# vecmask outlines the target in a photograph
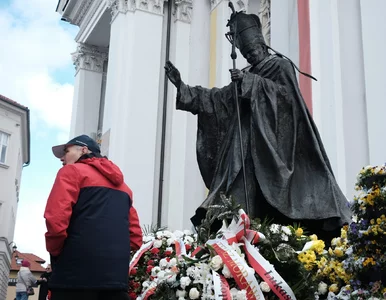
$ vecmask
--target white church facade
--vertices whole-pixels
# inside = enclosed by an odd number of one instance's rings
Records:
[[[227,0],[85,0],[59,0],[57,10],[63,20],[80,27],[75,39],[79,46],[73,56],[76,69],[72,119],[70,136],[86,133],[100,141],[103,152],[122,169],[127,183],[134,192],[134,202],[143,224],[159,223],[173,229],[191,228],[190,217],[205,198],[206,190],[198,169],[195,148],[197,125],[196,116],[175,109],[176,89],[166,81],[163,67],[166,60],[171,60],[181,72],[182,78],[188,84],[210,87],[227,85],[230,80],[229,70],[232,66],[230,55],[231,46],[225,37],[230,11]],[[386,161],[383,116],[386,109],[386,91],[384,87],[386,64],[386,57],[381,55],[386,46],[386,22],[382,14],[386,9],[386,2],[382,0],[367,1],[363,0],[232,0],[236,9],[258,14],[262,21],[264,36],[271,47],[287,56],[304,71],[312,73],[319,81],[314,82],[303,76],[299,77],[302,93],[317,125],[339,185],[348,198],[352,197],[356,174],[364,166],[370,164],[382,164]],[[238,54],[237,67],[241,69],[246,66],[246,61]]]

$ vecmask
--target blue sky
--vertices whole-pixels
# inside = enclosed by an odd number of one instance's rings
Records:
[[[30,108],[31,124],[31,164],[23,169],[14,240],[20,252],[31,252],[47,260],[49,256],[45,249],[44,235],[45,231],[45,224],[43,216],[45,204],[57,172],[62,165],[52,154],[51,149],[52,145],[68,142],[74,79],[74,69],[70,54],[76,50],[74,39],[78,28],[62,21],[60,15],[54,11],[58,1],[46,0],[29,0],[27,5],[25,0],[0,0],[0,33],[2,45],[0,49],[0,94],[10,98]]]

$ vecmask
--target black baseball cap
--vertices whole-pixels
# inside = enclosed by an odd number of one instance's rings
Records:
[[[100,148],[98,144],[95,140],[90,137],[86,135],[81,135],[74,138],[67,142],[67,143],[55,146],[52,147],[53,154],[58,158],[62,158],[65,154],[65,150],[68,146],[72,145],[85,146],[93,153],[98,154],[100,154]]]

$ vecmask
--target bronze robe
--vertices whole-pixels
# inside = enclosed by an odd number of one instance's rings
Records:
[[[317,129],[301,95],[293,66],[289,61],[276,55],[270,55],[255,67],[245,72],[240,88],[239,96],[242,128],[242,135],[251,217],[268,217],[279,223],[287,223],[292,221],[319,220],[318,226],[326,230],[333,230],[350,221],[351,215],[347,200],[340,189],[335,179],[327,156]],[[193,88],[182,83],[177,96],[177,109],[188,111],[198,115],[197,150],[197,158],[202,177],[209,191],[208,196],[191,220],[197,226],[203,217],[208,206],[217,203],[221,192],[234,197],[236,201],[244,206],[244,191],[238,126],[233,90],[233,83],[222,88],[205,89],[199,86]]]

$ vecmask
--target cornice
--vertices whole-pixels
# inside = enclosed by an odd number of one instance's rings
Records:
[[[93,0],[82,0],[80,6],[78,9],[75,15],[72,19],[72,23],[75,25],[80,26],[80,25],[85,17],[92,4],[95,1]]]

